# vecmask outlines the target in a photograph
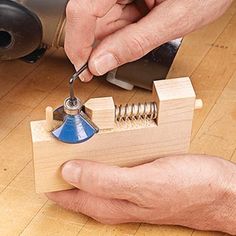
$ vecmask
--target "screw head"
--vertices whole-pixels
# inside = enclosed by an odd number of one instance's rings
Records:
[[[65,98],[64,105],[64,110],[66,114],[71,115],[76,115],[80,113],[82,106],[82,105],[81,101],[77,98],[76,98],[72,100],[71,98],[67,98],[66,100]]]

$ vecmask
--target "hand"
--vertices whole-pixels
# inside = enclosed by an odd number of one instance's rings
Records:
[[[212,21],[222,15],[227,8],[231,4],[232,0],[207,0],[203,1],[197,0],[139,0],[127,5],[131,1],[123,0],[70,0],[67,6],[67,18],[65,44],[65,49],[69,58],[76,68],[81,67],[85,62],[89,61],[89,72],[87,69],[82,75],[82,80],[87,81],[91,79],[93,75],[102,75],[111,70],[123,64],[139,59],[153,49],[168,41],[181,37]],[[96,38],[104,40],[94,49],[92,49]]]
[[[214,230],[227,232],[232,234],[236,234],[236,166],[232,163],[218,158],[203,156],[178,156],[162,158],[150,163],[131,168],[121,168],[92,162],[76,160],[68,162],[63,166],[62,173],[64,179],[79,189],[50,193],[46,194],[49,198],[65,208],[85,214],[103,223],[113,224],[129,222],[143,222],[155,224],[169,224],[186,226],[202,230]]]

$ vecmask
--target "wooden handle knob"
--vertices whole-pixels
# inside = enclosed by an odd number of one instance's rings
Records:
[[[53,120],[53,108],[49,106],[46,108],[46,127],[45,127],[48,132],[52,131],[54,127]]]
[[[195,109],[197,110],[198,109],[202,109],[203,105],[203,101],[200,99],[196,99],[195,104]]]

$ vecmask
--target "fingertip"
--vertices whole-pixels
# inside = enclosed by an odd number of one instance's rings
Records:
[[[73,185],[78,184],[81,173],[81,166],[77,163],[79,162],[73,161],[68,161],[70,162],[66,162],[62,167],[61,173],[64,180],[69,183]]]
[[[79,76],[79,79],[83,82],[88,82],[92,80],[93,76],[93,75],[87,68],[86,70],[82,72]],[[77,72],[80,68],[79,66],[75,65],[74,66],[74,67]]]
[[[63,207],[68,208],[68,203],[72,203],[70,202],[74,201],[75,197],[78,196],[78,195],[80,191],[77,189],[71,189],[69,190],[68,190],[52,192],[45,193],[46,197],[51,201],[57,204],[58,204]]]
[[[119,63],[117,59],[113,53],[109,52],[106,52],[98,56],[93,56],[93,57],[90,61],[89,65],[91,69],[91,72],[95,75],[99,76],[103,75],[112,70],[118,67],[119,65]]]
[[[93,77],[92,73],[88,70],[85,70],[80,76],[80,80],[83,82],[87,82],[91,81]]]
[[[95,66],[94,63],[94,59],[90,59],[89,64],[89,68],[92,74],[96,76],[101,76],[97,71]]]
[[[87,79],[82,73],[79,77],[82,82],[85,82]]]
[[[78,66],[74,64],[75,71],[77,72],[79,69],[79,67]]]
[[[56,201],[58,194],[58,192],[49,192],[44,194],[46,195],[45,196],[50,200],[54,202]]]

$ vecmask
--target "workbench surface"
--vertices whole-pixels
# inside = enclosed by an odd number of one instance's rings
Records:
[[[208,233],[180,227],[156,226],[145,224],[130,224],[111,226],[100,224],[85,216],[72,213],[62,209],[46,199],[44,195],[35,194],[34,186],[31,137],[29,124],[30,120],[44,119],[44,111],[46,106],[50,105],[55,107],[60,104],[68,93],[68,77],[73,73],[73,68],[65,57],[62,50],[49,50],[44,58],[32,66],[21,61],[7,62],[0,62],[0,236],[30,235],[45,235],[110,236],[133,235],[137,236],[180,235],[188,236],[193,235],[225,235],[217,232]],[[169,74],[170,78],[185,76],[190,76],[198,97],[204,100],[204,109],[195,112],[191,146],[190,152],[221,156],[236,163],[236,0],[233,5],[220,20],[186,37],[179,53]],[[150,92],[139,89],[131,91],[125,91],[111,85],[100,79],[96,79],[88,84],[80,83],[79,88],[80,96],[84,102],[90,97],[105,96],[113,96],[116,103],[151,101]]]

